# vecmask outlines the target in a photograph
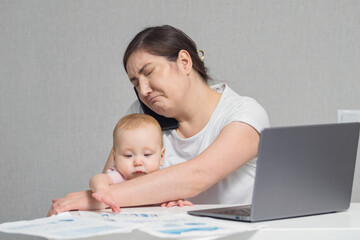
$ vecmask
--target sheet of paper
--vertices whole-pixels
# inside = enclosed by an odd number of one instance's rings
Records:
[[[142,231],[159,238],[174,238],[178,239],[181,238],[198,239],[208,237],[205,239],[214,239],[222,237],[236,233],[250,231],[254,231],[260,229],[247,225],[243,225],[234,222],[217,220],[210,218],[196,217],[185,214],[177,214],[175,218],[168,218],[170,217],[163,218],[163,221],[149,223],[142,227],[141,230]]]
[[[107,211],[79,211],[75,212],[63,213],[59,215],[47,218],[42,218],[29,221],[23,221],[0,224],[0,231],[11,233],[25,234],[39,236],[51,239],[63,239],[84,238],[98,235],[129,233],[135,229],[160,238],[188,239],[197,238],[216,239],[216,238],[241,232],[256,231],[261,227],[254,227],[248,224],[240,224],[235,222],[218,220],[209,218],[191,216],[185,213],[176,214],[163,212],[161,213],[150,212],[144,213],[140,212],[126,213],[114,213]]]
[[[136,227],[131,225],[120,222],[110,222],[96,219],[77,216],[70,213],[63,213],[58,215],[46,218],[42,218],[28,221],[23,221],[4,223],[0,225],[0,231],[8,233],[14,233],[21,234],[38,236],[50,239],[62,239],[81,238],[116,233],[129,233]]]
[[[101,219],[107,221],[120,222],[131,225],[136,224],[138,230],[142,231],[154,236],[161,238],[193,238],[208,237],[210,236],[215,239],[221,237],[241,232],[255,231],[265,226],[255,227],[245,223],[243,224],[236,222],[212,219],[214,218],[198,217],[192,216],[185,213],[180,213],[176,214],[170,213],[143,213],[141,212],[125,213],[118,214],[110,212],[100,212],[80,211],[79,214],[84,217],[90,218]]]

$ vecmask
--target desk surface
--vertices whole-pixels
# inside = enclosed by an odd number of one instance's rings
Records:
[[[309,239],[356,239],[360,239],[360,203],[352,203],[350,207],[347,211],[341,212],[302,217],[254,223],[236,222],[239,226],[252,224],[252,226],[265,225],[266,227],[254,232],[247,232],[238,234],[224,238],[229,240],[236,239],[249,239],[254,240],[263,239],[275,239],[279,240],[286,239],[298,240]],[[193,207],[186,207],[182,208],[176,207],[166,209],[159,207],[122,208],[122,212],[156,212],[169,211],[175,214],[179,213],[183,213],[189,210],[197,209],[214,208],[219,207],[219,205],[197,205]],[[95,240],[99,239],[103,240],[122,239],[157,239],[139,232],[134,232],[130,235],[117,234],[100,237],[93,237],[88,239]]]
[[[231,221],[231,223],[241,226],[266,226],[263,228],[256,231],[237,233],[233,235],[222,238],[227,240],[240,239],[260,240],[273,239],[279,240],[286,239],[298,240],[309,239],[339,239],[343,240],[356,239],[360,239],[360,203],[352,203],[347,211],[325,214],[277,220],[254,223],[239,222]],[[141,212],[145,213],[149,212],[153,213],[154,212],[160,213],[165,212],[173,214],[185,213],[190,210],[212,208],[222,207],[224,205],[196,205],[193,207],[186,207],[182,208],[176,207],[171,208],[151,207],[144,207],[122,208],[122,213]],[[88,240],[100,240],[143,239],[152,240],[157,238],[143,232],[135,230],[133,232],[125,234],[116,234],[101,236],[86,238],[81,238]],[[34,237],[22,235],[20,239],[34,239]],[[230,221],[227,220],[218,220],[226,223]],[[4,234],[0,235],[5,237],[10,235]]]

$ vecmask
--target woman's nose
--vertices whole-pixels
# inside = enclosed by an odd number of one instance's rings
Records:
[[[143,80],[139,80],[139,82],[140,94],[145,97],[149,95],[148,94],[152,92],[152,90],[148,81],[149,80],[141,79]]]

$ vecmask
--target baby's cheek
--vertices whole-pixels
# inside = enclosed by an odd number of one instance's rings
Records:
[[[149,165],[148,172],[152,172],[156,171],[160,169],[160,164],[159,163],[156,163],[152,164],[150,167]]]
[[[114,165],[116,166],[116,167],[121,174],[128,179],[129,174],[131,173],[131,169],[129,164],[119,163]]]

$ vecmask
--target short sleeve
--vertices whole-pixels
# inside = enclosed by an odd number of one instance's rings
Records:
[[[251,126],[260,133],[265,128],[271,127],[270,126],[269,119],[267,114],[263,107],[255,100],[251,98],[245,97],[241,97],[243,98],[243,102],[236,107],[236,112],[228,119],[230,122],[234,121],[238,121],[243,122]]]

